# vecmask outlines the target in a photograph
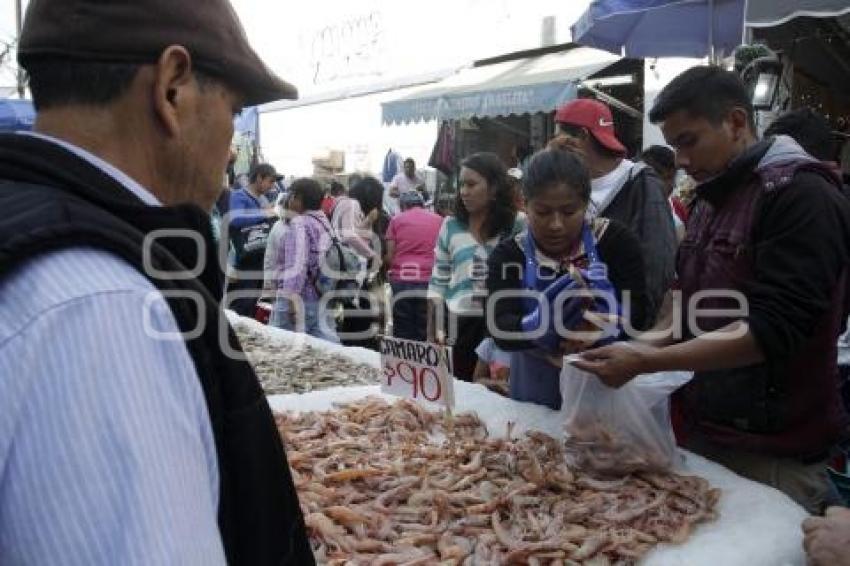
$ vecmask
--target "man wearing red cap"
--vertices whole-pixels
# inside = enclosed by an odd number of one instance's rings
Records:
[[[30,0],[18,46],[18,62],[27,71],[37,116],[33,132],[0,134],[0,340],[0,563],[26,565],[259,564],[314,564],[314,560],[281,438],[255,372],[245,359],[220,304],[223,275],[208,215],[219,195],[233,133],[233,116],[243,107],[298,96],[294,87],[271,74],[251,47],[228,0],[177,2],[170,0]]]
[[[646,270],[649,313],[656,313],[673,279],[676,244],[674,221],[664,195],[664,182],[644,163],[637,163],[625,158],[626,149],[616,137],[613,116],[607,105],[593,99],[576,99],[558,108],[555,115],[556,135],[550,146],[574,149],[583,154],[592,177],[591,210],[600,216],[616,220],[631,228],[642,243]]]

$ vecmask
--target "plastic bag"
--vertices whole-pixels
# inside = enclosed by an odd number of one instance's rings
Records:
[[[667,471],[676,464],[677,449],[670,419],[669,396],[692,378],[692,372],[664,372],[638,376],[619,389],[609,388],[594,375],[565,363],[561,373],[560,384],[562,399],[562,413],[565,423],[565,446],[568,465],[596,475],[620,476],[639,471]]]

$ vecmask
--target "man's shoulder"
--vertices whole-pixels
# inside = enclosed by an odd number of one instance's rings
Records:
[[[629,196],[636,197],[642,197],[647,200],[653,200],[659,202],[664,201],[664,182],[654,169],[642,162],[637,162],[632,164],[625,183],[636,191]]]
[[[803,168],[795,171],[787,184],[772,191],[766,189],[769,197],[766,202],[771,202],[783,208],[791,208],[799,211],[804,210],[819,216],[826,214],[835,214],[846,227],[850,222],[850,201],[847,197],[837,179],[831,178],[827,172],[813,168]]]
[[[244,188],[240,188],[231,192],[230,198],[231,202],[241,203],[245,204],[258,205],[258,201]]]
[[[75,247],[43,254],[25,262],[0,281],[0,295],[3,299],[0,303],[0,341],[10,334],[16,332],[19,326],[60,305],[101,295],[123,293],[143,297],[156,290],[152,283],[127,262],[109,252],[85,247]]]

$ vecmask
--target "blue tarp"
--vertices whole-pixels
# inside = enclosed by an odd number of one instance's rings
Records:
[[[31,130],[35,119],[35,111],[31,102],[27,100],[11,99],[0,99],[0,131]]]
[[[382,104],[382,121],[389,124],[425,120],[441,120],[530,113],[552,111],[558,106],[576,97],[579,81],[617,61],[618,57],[593,49],[579,47],[561,52],[467,68],[433,86],[424,87],[400,99]]]

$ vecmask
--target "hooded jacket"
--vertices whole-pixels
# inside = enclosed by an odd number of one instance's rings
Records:
[[[680,392],[690,429],[715,442],[740,449],[804,458],[824,457],[830,445],[840,438],[847,420],[839,395],[836,341],[846,311],[844,305],[850,238],[850,205],[840,192],[840,181],[831,170],[805,153],[791,138],[781,136],[757,143],[742,154],[721,175],[697,187],[697,195],[677,259],[688,338],[724,327],[736,320],[745,320],[766,359],[764,363],[728,370],[696,373],[694,380]]]
[[[654,320],[665,294],[670,288],[674,279],[676,248],[677,241],[671,208],[664,196],[662,181],[651,168],[641,162],[634,164],[625,183],[613,194],[608,202],[602,204],[599,216],[614,220],[630,228],[641,244],[646,274],[647,308],[650,323]]]

